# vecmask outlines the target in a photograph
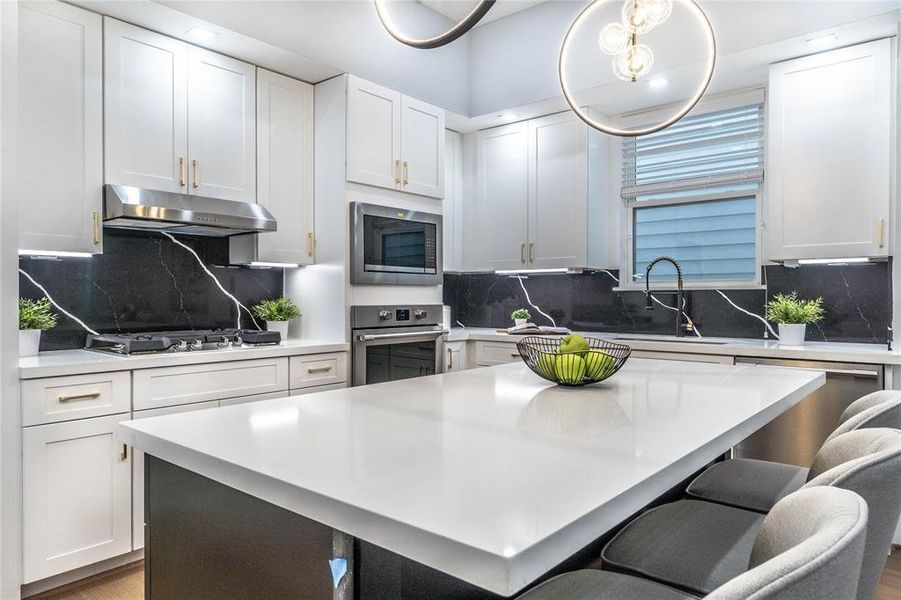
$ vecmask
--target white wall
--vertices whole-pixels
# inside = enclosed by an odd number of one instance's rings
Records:
[[[391,38],[379,22],[372,0],[356,0],[337,2],[316,0],[233,2],[218,0],[161,0],[163,4],[239,33],[260,39],[318,62],[326,64],[461,114],[469,114],[469,43],[465,38],[439,49],[419,50],[404,45]],[[418,3],[406,1],[391,14],[407,17],[401,23],[410,34],[424,35],[453,25],[448,19]]]
[[[20,424],[18,382],[17,314],[18,274],[17,240],[18,233],[16,178],[17,52],[17,3],[0,1],[0,599],[19,599],[20,571],[20,526],[19,522],[20,484]]]

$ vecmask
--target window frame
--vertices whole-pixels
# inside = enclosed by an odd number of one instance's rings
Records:
[[[620,282],[614,290],[645,290],[645,280],[636,281],[634,275],[634,242],[635,210],[646,207],[677,205],[755,196],[755,266],[754,277],[750,279],[708,280],[683,280],[683,287],[687,290],[744,289],[762,289],[761,272],[763,263],[765,188],[765,166],[768,149],[765,123],[761,135],[764,143],[762,174],[756,190],[736,190],[700,195],[687,198],[672,198],[638,201],[636,197],[622,198],[623,180],[619,178],[618,193],[622,207],[621,226],[624,233],[620,255]],[[766,111],[765,94],[763,89],[755,89],[713,97],[699,104],[688,116],[694,116],[761,103]],[[657,115],[667,112],[667,108],[658,108],[623,117],[620,122],[629,127],[655,122]],[[675,289],[677,280],[652,280],[650,289],[663,290]],[[619,143],[619,151],[614,156],[614,169],[621,173],[623,168],[622,143]]]

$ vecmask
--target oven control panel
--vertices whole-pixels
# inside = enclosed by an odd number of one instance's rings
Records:
[[[441,324],[442,314],[441,305],[385,306],[354,306],[351,310],[352,328],[390,327],[436,325]]]
[[[410,320],[410,309],[395,309],[395,320],[398,322],[405,322]]]

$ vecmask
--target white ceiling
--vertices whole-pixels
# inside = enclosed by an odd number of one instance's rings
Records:
[[[476,0],[420,0],[418,1],[453,21],[458,22],[464,18],[473,8],[476,4]],[[497,0],[486,15],[482,18],[476,26],[481,26],[534,6],[549,0]]]

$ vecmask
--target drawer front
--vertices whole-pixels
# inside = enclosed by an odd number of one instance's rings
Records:
[[[134,372],[133,401],[135,410],[163,407],[282,391],[288,391],[288,358],[278,358],[197,365],[138,370]]]
[[[705,363],[727,364],[731,365],[735,363],[733,356],[710,355],[683,353],[674,353],[654,351],[633,350],[630,355],[631,358],[642,358],[679,361]]]
[[[266,394],[253,395],[221,400],[218,405],[222,407],[273,399],[284,398],[292,394],[286,390],[284,391]]]
[[[342,383],[346,381],[346,369],[347,357],[346,353],[330,353],[291,357],[290,361],[290,389],[296,389],[331,384]]]
[[[22,403],[23,425],[27,426],[50,423],[129,412],[131,408],[131,374],[127,372],[118,372],[27,380],[22,382]]]
[[[326,385],[290,390],[290,396],[294,396],[305,395],[332,390],[343,389],[347,387],[347,383],[341,383],[337,384]]]
[[[476,342],[476,364],[479,366],[491,366],[513,362],[521,360],[515,343]]]

